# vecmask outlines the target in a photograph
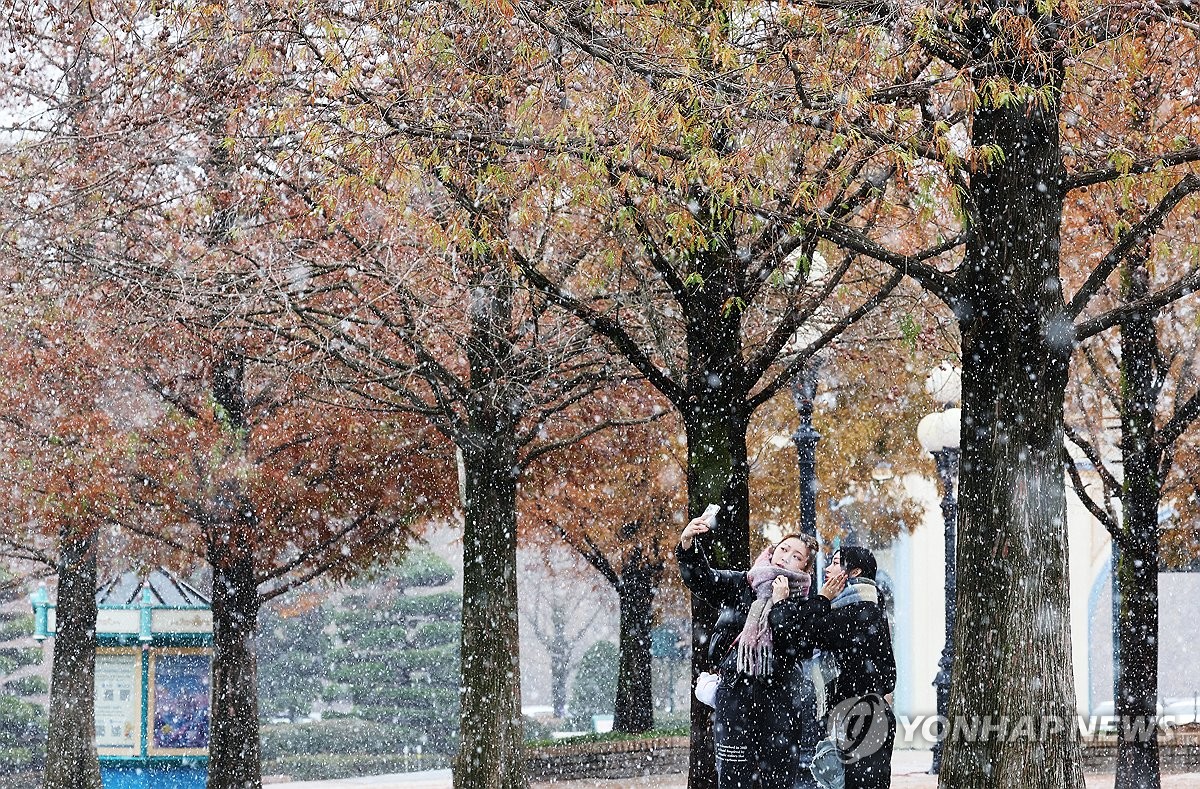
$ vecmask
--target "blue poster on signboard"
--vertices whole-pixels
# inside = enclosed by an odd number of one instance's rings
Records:
[[[164,653],[155,655],[153,719],[153,746],[157,749],[188,749],[207,748],[209,740],[210,698],[210,656],[202,654],[176,654]]]

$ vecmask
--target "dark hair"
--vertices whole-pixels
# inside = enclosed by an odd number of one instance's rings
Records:
[[[848,573],[855,569],[860,570],[861,577],[875,580],[877,572],[877,562],[870,550],[860,546],[843,546],[840,550],[840,564],[844,571]]]
[[[777,546],[788,539],[795,539],[800,541],[808,547],[808,563],[805,571],[811,574],[815,574],[817,557],[820,550],[820,544],[816,537],[805,533],[791,533],[784,536],[773,545]]]

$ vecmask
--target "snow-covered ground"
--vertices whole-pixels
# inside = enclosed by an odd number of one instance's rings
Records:
[[[272,789],[448,789],[452,786],[450,770],[440,770],[418,773],[398,774],[339,780],[271,784]],[[936,789],[937,777],[926,773],[931,759],[929,750],[897,750],[893,758],[893,789]],[[686,789],[686,778],[682,775],[663,775],[640,778],[572,781],[552,784],[532,784],[530,789]],[[1165,774],[1162,779],[1162,789],[1197,789],[1200,785],[1200,774]],[[1087,774],[1086,780],[1087,789],[1112,789],[1114,782],[1113,774]]]

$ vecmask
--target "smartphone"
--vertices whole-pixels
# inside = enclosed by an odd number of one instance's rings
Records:
[[[709,521],[715,528],[717,516],[721,508],[719,504],[709,504],[702,514],[701,517]]]

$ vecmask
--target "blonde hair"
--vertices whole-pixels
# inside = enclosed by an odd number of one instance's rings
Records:
[[[812,575],[816,568],[816,563],[820,549],[820,544],[816,537],[805,533],[792,533],[784,536],[774,544],[777,546],[788,539],[797,539],[807,546],[808,550],[808,562],[804,571]]]

